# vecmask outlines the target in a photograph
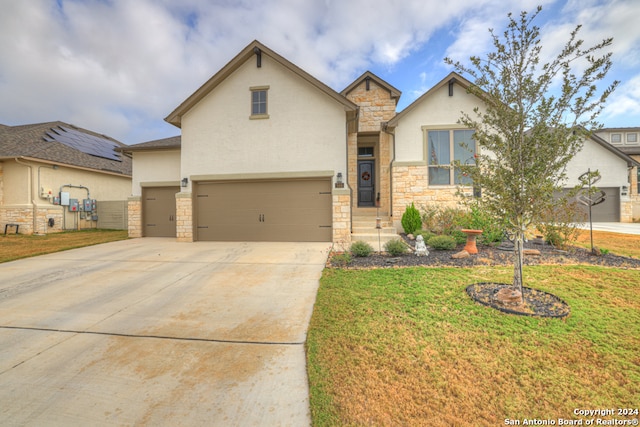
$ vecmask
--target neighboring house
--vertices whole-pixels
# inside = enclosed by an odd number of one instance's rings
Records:
[[[71,229],[100,228],[126,228],[126,202],[131,193],[131,158],[116,149],[125,146],[116,140],[66,123],[57,121],[53,122],[15,126],[0,125],[0,229],[2,233],[7,224],[18,224],[20,234],[45,233]],[[8,227],[13,232],[16,227]]]
[[[596,135],[629,156],[635,160],[640,162],[640,127],[635,127],[631,128],[604,128],[595,133]],[[629,180],[631,188],[630,192],[633,205],[633,218],[637,220],[640,219],[640,168],[635,167],[629,170]]]
[[[451,73],[400,113],[395,112],[401,92],[370,72],[365,73],[339,94],[259,42],[254,41],[164,119],[180,128],[182,136],[125,147],[123,151],[133,156],[133,194],[129,201],[129,231],[131,236],[175,236],[181,241],[223,240],[328,241],[343,243],[363,239],[377,242],[376,217],[380,218],[381,233],[401,231],[400,220],[406,206],[413,202],[419,207],[428,203],[457,205],[460,172],[449,165],[454,161],[471,162],[475,151],[472,132],[457,123],[462,111],[470,111],[482,102],[466,91],[471,83],[456,73]],[[606,171],[606,186],[618,189],[629,185],[627,177],[617,172],[620,166],[636,164],[626,155],[595,137],[585,142],[582,154],[570,167],[569,176],[581,174],[585,166],[595,169],[611,166],[615,171]],[[618,210],[609,214],[611,220],[631,220],[626,200],[619,198]],[[460,149],[460,142],[467,142],[471,150]]]

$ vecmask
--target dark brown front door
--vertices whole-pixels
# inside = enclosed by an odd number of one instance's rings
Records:
[[[175,195],[180,191],[180,187],[151,187],[147,188],[143,188],[143,234],[146,237],[176,237],[176,224],[175,220],[176,212],[176,202]]]
[[[360,160],[358,163],[358,206],[363,207],[371,207],[375,206],[375,178],[374,174],[375,168],[375,160]]]

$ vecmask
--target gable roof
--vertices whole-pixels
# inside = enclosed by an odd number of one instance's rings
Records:
[[[411,111],[425,99],[445,85],[452,83],[457,83],[467,90],[472,86],[471,82],[455,72],[451,72],[451,73],[427,91],[394,117],[394,118],[390,120],[387,126],[390,128],[396,127],[401,119]]]
[[[120,148],[117,150],[123,152],[128,153],[144,151],[172,150],[181,150],[181,135],[155,140],[149,141]]]
[[[388,83],[371,72],[367,71],[359,77],[352,83],[341,92],[341,95],[346,96],[364,81],[368,79],[373,80],[376,84],[389,92],[392,99],[395,99],[396,104],[401,96],[402,92]]]
[[[349,112],[355,116],[357,109],[356,105],[320,81],[286,59],[265,46],[256,40],[254,40],[235,57],[183,102],[172,112],[164,120],[178,127],[181,127],[181,120],[183,115],[193,107],[242,65],[253,56],[258,54],[265,55],[269,57],[330,97],[344,106],[345,111]]]
[[[111,146],[124,147],[125,145],[113,138],[84,129],[59,121],[13,126],[0,126],[0,158],[27,158],[45,161],[58,164],[90,169],[100,172],[121,175],[130,177],[132,173],[132,163],[130,158],[123,154],[111,158],[102,157],[97,155],[93,155],[53,139],[51,134],[63,133],[67,130],[75,134],[84,135],[95,141],[105,140],[109,147],[103,149],[108,150]]]
[[[594,133],[591,133],[590,139],[597,143],[606,149],[627,162],[627,166],[631,168],[632,167],[640,167],[640,163],[618,148],[612,145]]]

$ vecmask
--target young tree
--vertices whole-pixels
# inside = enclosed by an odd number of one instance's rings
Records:
[[[509,23],[501,38],[491,29],[494,50],[484,58],[470,57],[470,67],[446,57],[445,62],[453,66],[459,73],[469,75],[474,82],[469,91],[484,101],[484,108],[475,108],[473,114],[462,112],[461,123],[474,130],[474,139],[480,148],[475,167],[460,166],[482,190],[481,205],[498,218],[504,218],[508,225],[507,231],[515,241],[513,286],[522,301],[522,287],[523,243],[527,228],[540,223],[542,214],[558,202],[553,193],[561,188],[567,164],[582,147],[582,143],[589,131],[600,127],[596,120],[606,100],[618,84],[617,80],[599,94],[595,84],[605,77],[611,66],[611,53],[596,54],[612,44],[611,37],[589,48],[583,48],[583,40],[577,39],[580,24],[572,31],[568,41],[560,53],[548,63],[540,64],[541,43],[540,29],[532,23],[542,9],[538,7],[534,13],[522,12],[517,20],[509,13]]]

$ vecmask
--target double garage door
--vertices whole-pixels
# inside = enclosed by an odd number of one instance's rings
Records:
[[[332,241],[332,200],[330,179],[300,179],[290,180],[200,182],[194,183],[194,191],[195,239],[199,241]]]

